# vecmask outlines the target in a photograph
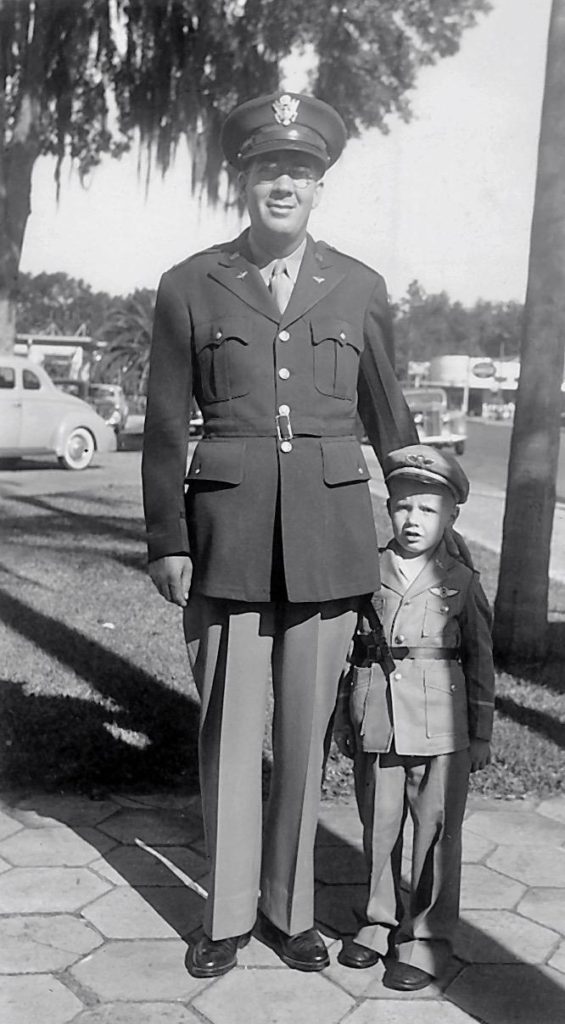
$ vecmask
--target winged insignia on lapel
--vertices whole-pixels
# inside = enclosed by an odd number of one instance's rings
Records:
[[[451,589],[445,586],[438,586],[436,587],[431,587],[430,590],[431,593],[442,598],[452,597],[461,592],[456,589]]]

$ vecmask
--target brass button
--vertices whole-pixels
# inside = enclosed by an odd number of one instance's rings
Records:
[[[346,338],[346,334],[342,331],[339,336],[341,340],[345,340]]]
[[[358,473],[362,475],[364,474],[364,471],[362,467],[358,467]]]
[[[283,330],[279,332],[278,337],[280,341],[285,342],[289,340],[290,338],[290,334],[287,330]]]
[[[404,643],[405,639],[404,635],[400,634],[395,637],[395,644],[401,645]]]
[[[452,692],[455,692],[457,688],[456,685],[457,684],[451,684],[450,688]]]
[[[281,452],[285,453],[289,453],[293,450],[293,446],[291,442],[289,441],[283,441],[280,446],[280,448]]]
[[[402,675],[400,672],[396,672],[395,674],[394,672],[394,677],[392,677],[396,680],[400,680],[402,679]]]
[[[444,613],[448,613],[449,611],[449,607],[448,605],[445,605],[441,606],[441,611]]]
[[[220,339],[221,338],[223,333],[222,330],[218,330],[215,335],[216,339]]]
[[[288,405],[284,404],[280,406],[279,405],[278,411],[279,415],[284,416],[288,416],[290,413],[290,408]]]
[[[201,467],[197,467],[194,472],[196,473],[194,474],[199,474],[201,471]]]
[[[290,371],[287,367],[282,367],[278,372],[279,377],[284,380],[288,380],[290,376]]]

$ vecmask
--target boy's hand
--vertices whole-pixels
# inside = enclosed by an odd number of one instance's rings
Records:
[[[481,739],[472,739],[470,745],[470,751],[471,765],[470,769],[471,773],[481,770],[491,763],[491,750],[489,742]]]
[[[337,746],[340,752],[346,757],[353,758],[355,753],[356,747],[354,730],[350,718],[348,708],[348,699],[338,698],[334,720],[333,729],[333,735]]]

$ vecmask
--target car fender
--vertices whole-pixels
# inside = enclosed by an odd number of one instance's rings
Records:
[[[65,441],[68,435],[72,430],[82,427],[88,430],[94,438],[96,450],[100,452],[116,451],[117,444],[114,430],[85,403],[77,399],[82,408],[69,411],[58,424],[51,446],[58,457],[64,453]]]

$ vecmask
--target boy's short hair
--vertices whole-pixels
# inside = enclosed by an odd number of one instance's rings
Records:
[[[447,487],[459,505],[467,500],[469,489],[469,481],[458,461],[451,452],[439,450],[424,444],[417,444],[398,449],[389,453],[383,461],[383,471],[387,487],[392,480],[399,478],[409,478]]]

